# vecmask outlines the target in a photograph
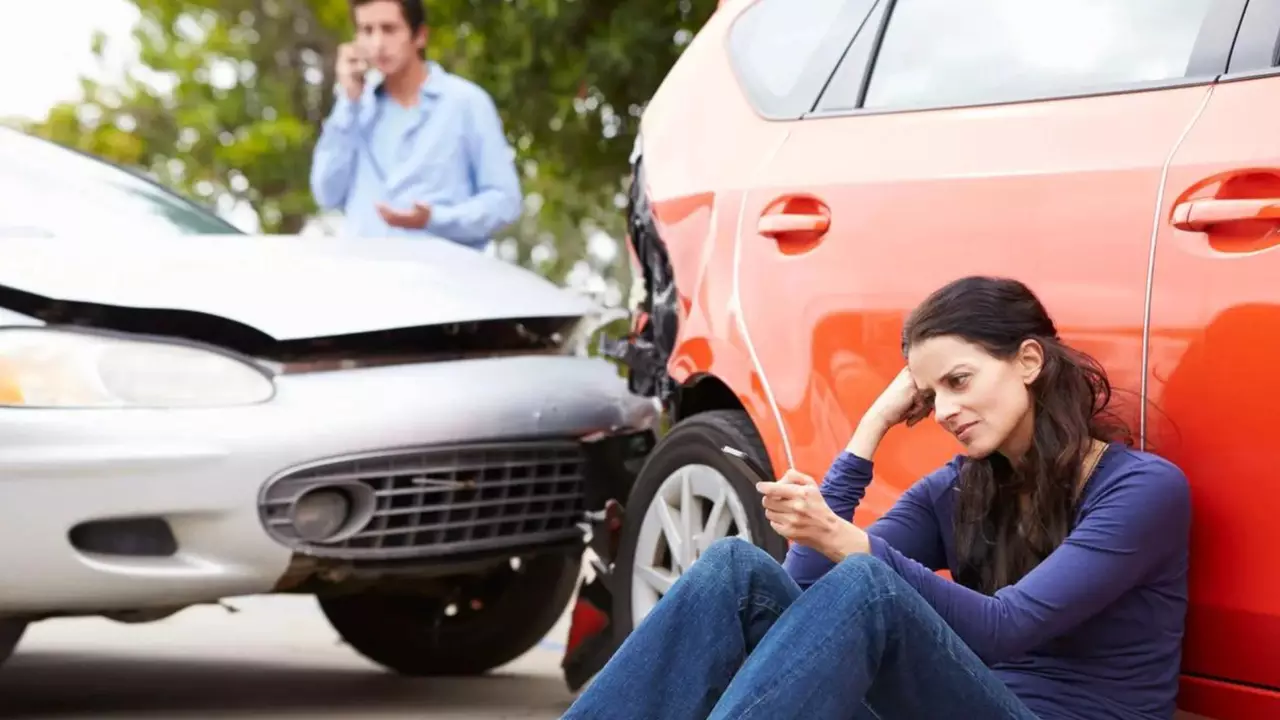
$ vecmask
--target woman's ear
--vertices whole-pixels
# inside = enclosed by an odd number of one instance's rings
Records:
[[[1023,342],[1015,358],[1014,362],[1024,384],[1030,386],[1038,377],[1044,366],[1045,358],[1044,346],[1038,341],[1031,338]]]

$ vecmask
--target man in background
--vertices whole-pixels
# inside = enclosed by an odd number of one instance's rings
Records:
[[[351,0],[357,38],[339,48],[336,71],[339,93],[315,149],[310,183],[319,206],[344,212],[344,234],[365,237],[439,237],[476,249],[484,249],[494,234],[517,219],[522,212],[522,195],[513,155],[492,97],[482,88],[425,60],[428,31],[424,0]],[[382,80],[365,80],[370,70],[377,70]]]

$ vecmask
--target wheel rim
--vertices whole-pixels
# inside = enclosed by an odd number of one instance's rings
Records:
[[[682,467],[665,479],[646,511],[639,531],[631,581],[633,627],[639,624],[671,586],[715,541],[729,536],[753,541],[744,505],[727,478],[713,467],[697,464]]]

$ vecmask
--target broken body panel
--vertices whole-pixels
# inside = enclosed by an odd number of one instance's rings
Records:
[[[633,393],[655,398],[669,411],[679,388],[666,369],[676,341],[679,318],[676,289],[667,251],[661,240],[644,182],[643,159],[638,146],[632,157],[632,176],[627,205],[627,243],[635,273],[643,281],[643,292],[633,313],[633,329],[627,337],[601,345],[602,353],[619,361],[627,368],[628,386]],[[607,663],[628,634],[613,624],[613,596],[617,590],[614,572],[620,535],[625,518],[625,505],[644,458],[652,447],[652,438],[642,454],[635,454],[625,473],[618,474],[603,496],[587,499],[591,514],[592,576],[582,581],[576,597],[562,667],[569,690],[577,691]]]

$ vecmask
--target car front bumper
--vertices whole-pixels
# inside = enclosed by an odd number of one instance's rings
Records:
[[[7,577],[0,585],[0,615],[71,614],[182,606],[232,596],[272,591],[288,569],[296,551],[268,534],[260,506],[266,481],[294,469],[330,459],[444,445],[540,438],[580,439],[652,430],[659,415],[652,401],[630,394],[615,368],[604,360],[565,356],[523,356],[383,367],[280,376],[274,400],[257,406],[192,410],[57,410],[16,408],[0,410],[0,484],[5,502],[0,513],[0,563]],[[151,517],[168,523],[178,548],[168,556],[105,554],[75,549],[71,530],[89,521]]]

